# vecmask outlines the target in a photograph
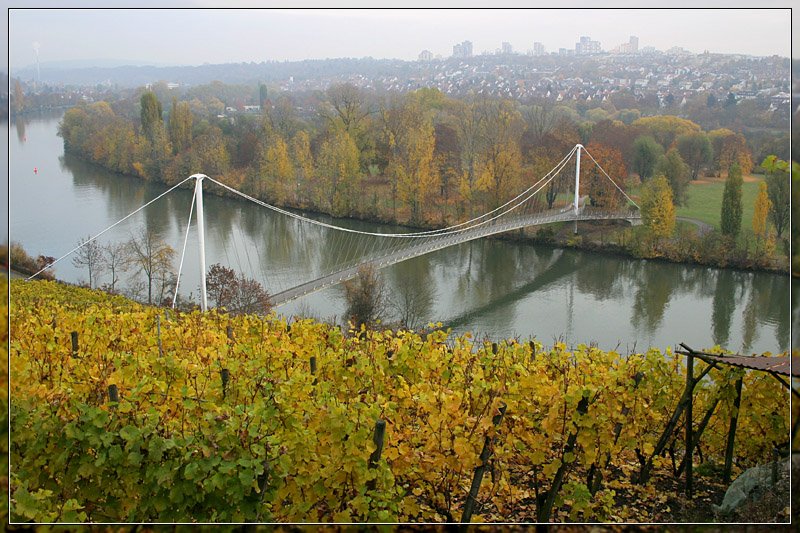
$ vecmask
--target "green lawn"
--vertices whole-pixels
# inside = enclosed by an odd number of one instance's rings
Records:
[[[707,223],[719,229],[720,225],[721,206],[724,188],[724,180],[707,183],[690,183],[687,192],[687,205],[676,209],[676,216],[695,218]],[[751,229],[754,210],[754,205],[759,189],[759,182],[744,182],[742,190],[742,201],[743,207],[742,230]]]

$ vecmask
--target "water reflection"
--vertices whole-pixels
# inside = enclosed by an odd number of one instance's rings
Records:
[[[620,341],[665,347],[680,338],[699,348],[720,344],[731,350],[776,351],[789,345],[788,277],[637,260],[483,238],[403,262],[383,270],[394,304],[395,317],[418,325],[439,320],[459,331],[472,330],[496,336],[537,334],[544,340],[565,336],[572,342],[597,341],[602,348],[611,349]],[[11,230],[32,253],[59,255],[70,249],[79,238],[107,227],[165,191],[164,186],[112,173],[63,153],[61,140],[56,135],[56,119],[15,122],[16,134],[11,137],[13,196]],[[222,263],[262,282],[273,294],[337,268],[354,249],[373,250],[378,238],[356,242],[352,234],[313,226],[235,199],[204,195],[206,222],[206,264]],[[137,218],[106,236],[113,240],[126,240],[142,226],[160,235],[178,251],[182,248],[192,196],[192,184],[158,201]],[[315,316],[327,317],[343,314],[342,290],[334,288],[278,309],[289,314],[306,305]],[[191,226],[181,284],[186,296],[198,288],[196,230]],[[356,229],[387,232],[402,229],[318,216],[321,220]],[[70,282],[86,276],[64,261],[57,274]],[[48,167],[47,173],[31,177],[32,166]]]
[[[15,127],[17,135],[18,141],[21,143],[27,141],[26,134],[25,121],[21,120],[15,120]]]
[[[616,299],[622,295],[625,287],[624,280],[632,275],[631,271],[634,267],[634,262],[621,262],[617,258],[609,256],[597,256],[591,268],[582,269],[578,270],[575,277],[576,287],[579,291],[592,294],[597,300]]]
[[[641,328],[650,334],[654,334],[660,326],[666,309],[675,291],[682,281],[682,277],[679,270],[675,268],[658,269],[648,268],[647,262],[639,262],[638,267],[629,280],[635,280],[636,290],[633,306],[633,323],[637,328]]]
[[[733,284],[734,280],[734,273],[731,271],[719,271],[717,274],[717,283],[713,299],[712,327],[714,343],[721,346],[727,346],[730,333],[731,320],[736,306],[737,296],[736,294],[737,290]]]

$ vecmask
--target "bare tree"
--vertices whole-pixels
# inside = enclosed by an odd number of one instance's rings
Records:
[[[116,285],[119,280],[119,274],[127,271],[131,263],[131,256],[129,252],[129,247],[124,243],[109,243],[102,247],[103,257],[102,255],[101,262],[104,267],[111,275],[111,282],[109,286],[109,292],[116,293],[117,290]]]
[[[433,297],[428,288],[410,283],[402,283],[399,288],[399,292],[396,297],[391,299],[390,304],[398,317],[401,327],[410,330],[416,330],[420,328],[424,325],[423,320],[429,311],[433,301]]]
[[[370,265],[364,265],[359,268],[355,278],[344,283],[345,295],[347,302],[347,315],[356,327],[363,325],[371,327],[386,313],[388,304],[387,292],[384,282],[374,267]]]
[[[356,136],[363,120],[372,113],[366,102],[366,98],[363,92],[352,84],[346,83],[331,86],[326,92],[329,102],[329,107],[322,107],[320,113],[332,124],[341,123],[346,131],[352,135]]]
[[[80,246],[72,260],[73,265],[78,268],[86,267],[88,271],[88,283],[90,288],[94,288],[95,283],[97,278],[103,269],[103,253],[102,248],[98,241],[92,240],[88,237],[80,240],[78,244]]]
[[[215,263],[210,268],[206,278],[206,285],[208,297],[216,307],[225,309],[231,314],[237,315],[244,314],[267,314],[271,308],[270,298],[267,292],[260,283],[253,279],[247,278],[242,274],[236,274],[234,270]]]
[[[552,108],[547,103],[543,102],[542,103],[524,107],[523,114],[528,132],[533,145],[539,145],[544,137],[554,129],[558,120],[558,116],[554,113]]]
[[[128,243],[128,247],[131,255],[131,263],[136,269],[136,275],[141,273],[145,275],[148,294],[147,303],[152,305],[154,289],[159,293],[159,288],[153,285],[166,279],[166,275],[172,268],[172,264],[175,254],[175,250],[158,237],[154,232],[143,227],[136,236],[132,237]]]

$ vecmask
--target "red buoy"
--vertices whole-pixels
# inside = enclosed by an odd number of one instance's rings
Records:
[[[36,167],[34,167],[34,173],[37,174],[38,174],[38,168]]]

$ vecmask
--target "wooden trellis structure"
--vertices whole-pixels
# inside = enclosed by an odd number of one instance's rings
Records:
[[[675,430],[681,414],[685,411],[685,432],[686,452],[683,462],[677,471],[686,468],[685,492],[687,497],[691,498],[693,494],[693,473],[692,458],[694,449],[699,443],[699,439],[714,411],[719,400],[714,401],[695,431],[693,423],[693,399],[695,385],[713,368],[719,368],[719,365],[729,365],[768,373],[788,389],[800,400],[800,393],[791,386],[791,377],[800,377],[800,357],[753,357],[737,355],[721,355],[695,351],[681,342],[682,349],[675,352],[687,356],[686,386],[675,410],[650,457],[642,467],[639,477],[640,482],[646,481],[649,475],[653,458],[662,453],[670,437]],[[723,479],[725,483],[730,482],[735,435],[742,392],[742,377],[735,384],[736,395],[734,400],[735,414],[731,417],[726,446],[724,472]],[[696,357],[709,365],[695,377],[693,367]],[[791,428],[791,440],[793,441],[800,425],[800,416]]]

